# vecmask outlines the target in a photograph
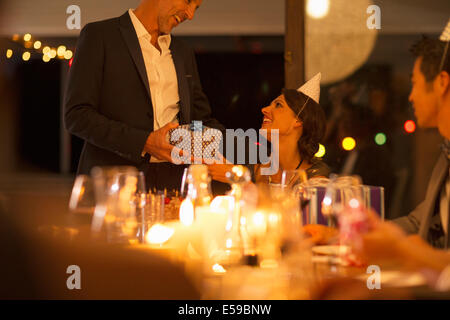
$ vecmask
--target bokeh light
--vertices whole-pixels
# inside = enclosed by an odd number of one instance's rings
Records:
[[[354,138],[350,137],[345,137],[342,142],[342,146],[344,150],[349,151],[353,150],[356,146],[356,142]]]
[[[162,244],[166,242],[171,238],[174,233],[174,229],[168,227],[161,224],[154,224],[148,232],[146,236],[146,242],[152,244]]]
[[[408,133],[413,133],[416,129],[416,125],[414,121],[410,120],[409,120],[404,123],[404,130]]]
[[[328,14],[329,10],[330,3],[329,0],[308,0],[307,3],[307,14],[311,17],[317,19],[319,19],[324,17]]]
[[[73,54],[71,50],[67,50],[66,52],[65,50],[64,57],[67,61],[68,60],[72,59],[73,55]]]
[[[57,54],[57,51],[55,49],[51,49],[49,53],[47,54],[51,57],[49,58],[55,58]]]
[[[380,146],[385,144],[387,140],[387,138],[385,134],[383,133],[377,133],[375,136],[375,143]]]
[[[63,57],[66,51],[66,47],[62,45],[58,47],[57,50],[57,54],[59,57]]]
[[[6,53],[6,57],[9,59],[12,57],[13,53],[14,52],[10,49],[8,49]]]
[[[23,39],[25,40],[23,41],[30,41],[32,37],[31,34],[25,34]]]
[[[40,41],[36,41],[35,43],[34,41],[34,49],[40,49],[42,44]]]
[[[319,149],[315,155],[315,157],[320,158],[322,158],[326,153],[326,148],[321,144],[319,144]]]
[[[30,52],[27,51],[23,53],[22,58],[24,61],[28,61],[29,60],[31,56]]]

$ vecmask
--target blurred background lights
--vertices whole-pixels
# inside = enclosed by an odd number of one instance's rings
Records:
[[[40,41],[36,41],[35,43],[34,41],[34,49],[40,49],[42,44]]]
[[[31,34],[25,34],[23,38],[24,40],[25,41],[30,41],[32,37]]]
[[[329,10],[329,6],[330,4],[329,0],[308,0],[307,3],[307,14],[311,17],[317,19],[323,18],[324,17],[328,14]]]
[[[356,142],[354,138],[350,137],[345,137],[342,142],[342,146],[344,150],[349,151],[353,150],[356,146]]]
[[[410,120],[409,120],[404,123],[404,130],[408,133],[413,133],[415,131],[416,127],[416,125],[414,121]]]
[[[55,58],[57,54],[56,50],[55,49],[51,49],[49,53],[47,54],[51,57],[49,58]]]
[[[354,198],[349,201],[349,206],[354,209],[357,209],[359,206],[359,201],[356,199]]]
[[[31,56],[30,52],[26,51],[28,52],[24,52],[22,56],[22,58],[24,61],[28,61],[29,60]]]
[[[44,54],[48,54],[51,50],[51,48],[47,46],[45,46],[42,51]]]
[[[377,133],[375,136],[375,143],[380,146],[385,144],[387,140],[387,138],[385,134],[383,133]]]
[[[215,273],[226,273],[226,269],[222,266],[221,265],[216,263],[216,264],[213,265],[212,268]]]
[[[18,41],[20,37],[19,34],[15,34],[12,36],[12,40],[14,41]]]
[[[8,59],[12,57],[13,53],[14,52],[10,49],[8,49],[6,53],[6,56]]]
[[[44,53],[42,58],[44,62],[48,62],[52,59],[46,54],[45,55]]]
[[[73,54],[71,50],[67,50],[66,52],[65,50],[64,57],[65,59],[70,60],[73,56]]]
[[[57,50],[57,55],[60,57],[64,56],[64,55],[66,51],[66,47],[62,45],[58,47]]]
[[[256,212],[253,216],[253,223],[258,226],[261,225],[265,224],[264,223],[265,218],[264,214],[260,212]]]
[[[180,211],[179,215],[180,221],[183,225],[188,226],[192,225],[194,221],[194,208],[192,202],[188,199],[184,199],[186,200],[183,200],[180,207]]]
[[[162,244],[166,242],[171,238],[174,233],[174,229],[168,227],[160,224],[154,224],[148,232],[146,236],[146,239],[147,243],[154,244]]]
[[[315,157],[320,158],[321,158],[325,155],[326,151],[325,147],[321,144],[319,144],[319,149],[315,155]]]

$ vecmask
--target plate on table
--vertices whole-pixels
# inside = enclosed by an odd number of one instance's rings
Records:
[[[314,254],[321,255],[328,255],[337,256],[342,254],[346,254],[349,250],[349,246],[339,245],[323,245],[321,246],[316,246],[312,247],[312,251]]]

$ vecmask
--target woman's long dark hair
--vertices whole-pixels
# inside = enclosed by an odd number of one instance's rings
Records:
[[[325,134],[326,126],[326,119],[325,114],[321,106],[315,101],[304,94],[293,89],[283,89],[282,92],[287,103],[303,124],[303,133],[297,143],[300,155],[306,161],[310,163],[313,159],[319,148],[319,144],[322,140]]]

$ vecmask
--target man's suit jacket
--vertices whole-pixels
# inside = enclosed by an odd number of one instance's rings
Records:
[[[436,204],[439,199],[441,189],[449,171],[449,163],[447,157],[442,152],[434,167],[427,189],[425,200],[416,207],[409,215],[393,220],[396,223],[402,227],[407,233],[414,234],[419,234],[424,240],[428,241],[430,237],[428,237],[433,216],[435,212]],[[431,243],[432,245],[436,245],[435,243]]]
[[[144,170],[149,160],[140,157],[146,141],[153,128],[153,110],[147,74],[139,42],[129,14],[127,12],[120,17],[88,24],[81,31],[76,51],[69,75],[64,101],[64,123],[69,132],[85,140],[77,172],[88,174],[93,166],[131,165]],[[217,121],[211,118],[210,106],[201,86],[193,50],[173,36],[170,47],[178,80],[180,103],[179,119],[181,124],[189,123],[193,120],[202,120],[205,126],[224,129]]]

